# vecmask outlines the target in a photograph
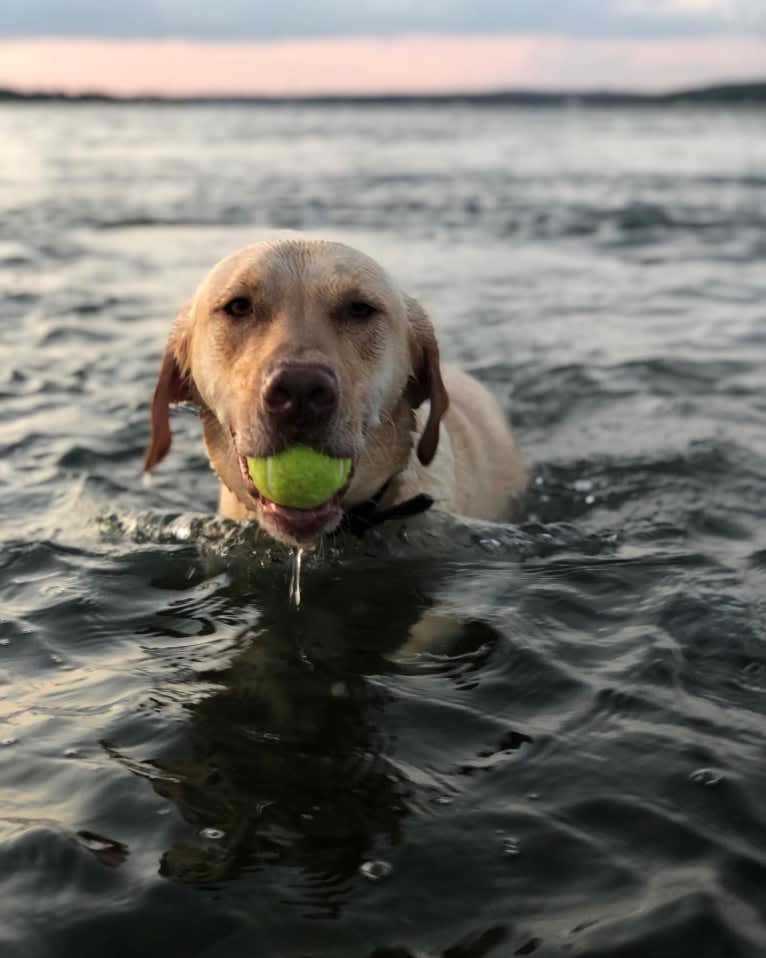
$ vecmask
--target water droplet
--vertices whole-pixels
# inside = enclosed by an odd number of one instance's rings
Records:
[[[594,504],[595,500],[595,496],[591,495],[587,495],[585,499],[585,503],[589,505],[590,505]]]
[[[508,836],[503,843],[503,854],[507,857],[514,857],[520,854],[519,839],[513,836]]]
[[[452,797],[446,796],[438,796],[435,800],[436,803],[442,805],[451,805],[453,801]]]
[[[711,768],[700,768],[690,774],[690,780],[695,783],[709,787],[714,786],[721,782],[723,776],[721,772]]]
[[[299,548],[293,552],[292,559],[292,571],[289,592],[290,599],[298,609],[301,603],[301,573],[302,559],[304,550]]]
[[[52,654],[50,657],[50,661],[55,664],[60,664],[64,662],[63,657],[57,654]]]
[[[8,646],[11,644],[11,640],[8,638],[0,638],[0,646]]]
[[[479,539],[479,543],[485,550],[492,551],[500,548],[501,544],[497,539],[491,538]]]
[[[0,746],[7,747],[17,744],[17,739],[13,737],[8,737],[0,740]]]
[[[184,525],[179,525],[174,530],[174,536],[177,540],[181,541],[185,541],[189,539],[191,535],[191,527]]]
[[[107,839],[100,837],[88,832],[80,832],[79,835],[83,845],[92,851],[102,851],[111,849],[114,843]]]
[[[206,839],[218,841],[225,837],[225,832],[219,829],[208,827],[200,830],[200,836]]]
[[[73,747],[65,750],[64,757],[71,758],[79,756],[79,750]]]
[[[361,865],[359,871],[363,876],[372,881],[377,881],[387,877],[393,872],[393,866],[389,863],[383,860],[373,860],[365,862]]]
[[[543,476],[537,476],[535,479],[535,483],[538,487],[543,485],[545,480]]]
[[[574,482],[574,487],[575,491],[580,493],[589,492],[593,489],[593,482],[588,479],[579,479]]]

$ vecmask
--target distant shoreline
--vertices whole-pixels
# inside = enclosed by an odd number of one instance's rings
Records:
[[[399,105],[434,105],[463,103],[481,106],[507,105],[512,106],[560,106],[574,104],[593,106],[659,106],[677,104],[746,105],[766,104],[766,80],[748,83],[719,84],[655,94],[632,92],[587,91],[583,92],[570,91],[504,90],[481,92],[460,92],[432,94],[325,94],[292,96],[216,95],[181,96],[120,96],[98,93],[71,94],[54,91],[24,92],[11,89],[0,89],[0,103],[86,103],[156,105],[238,105],[242,104],[265,105],[367,105],[376,106]]]

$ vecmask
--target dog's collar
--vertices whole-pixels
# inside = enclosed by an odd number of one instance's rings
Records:
[[[423,493],[418,494],[406,500],[384,509],[378,509],[379,503],[389,489],[394,477],[390,477],[372,497],[345,511],[341,525],[342,529],[356,536],[360,537],[371,528],[391,519],[404,519],[420,514],[428,510],[433,505],[434,501],[430,495]]]

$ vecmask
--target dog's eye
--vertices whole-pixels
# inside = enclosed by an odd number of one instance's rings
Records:
[[[350,302],[346,308],[346,312],[349,317],[355,320],[364,320],[369,318],[378,311],[375,307],[367,302],[359,300]]]
[[[235,297],[223,306],[223,311],[228,315],[235,318],[239,318],[249,314],[252,309],[252,302],[246,297]]]

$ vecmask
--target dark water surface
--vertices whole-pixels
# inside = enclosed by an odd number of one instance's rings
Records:
[[[766,955],[766,118],[762,112],[469,108],[128,107],[4,106],[0,176],[0,679],[0,956],[32,958],[171,956],[289,958],[478,958],[514,955],[733,958]],[[289,559],[261,538],[205,519],[217,499],[193,416],[177,413],[175,448],[149,488],[139,482],[148,397],[168,324],[201,275],[219,256],[278,227],[344,238],[382,260],[433,311],[445,353],[491,384],[510,412],[536,476],[528,520],[521,528],[481,526],[434,517],[359,544],[333,546],[304,570],[302,608],[288,604]]]

